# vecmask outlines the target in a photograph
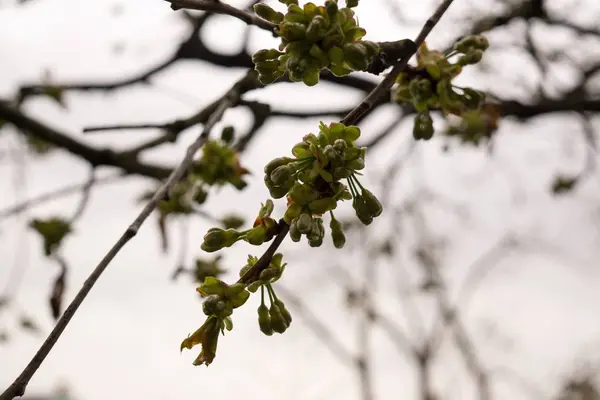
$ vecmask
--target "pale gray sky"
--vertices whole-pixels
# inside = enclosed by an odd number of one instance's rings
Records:
[[[547,194],[548,183],[558,170],[579,171],[585,150],[576,118],[553,116],[530,121],[526,127],[509,121],[502,126],[492,160],[483,150],[463,149],[442,155],[439,140],[419,144],[419,153],[393,193],[398,202],[416,190],[415,177],[425,177],[424,185],[472,207],[474,223],[465,224],[448,213],[432,213],[430,222],[441,232],[454,236],[443,262],[453,292],[463,280],[466,267],[507,231],[532,239],[527,247],[503,259],[493,276],[476,293],[465,318],[488,367],[508,366],[550,391],[577,351],[597,348],[600,332],[597,305],[600,301],[600,273],[596,267],[599,251],[598,178],[591,179],[572,195],[556,200]],[[217,360],[208,368],[190,365],[199,350],[179,352],[179,343],[204,321],[193,286],[183,279],[175,284],[169,281],[178,253],[176,244],[168,256],[160,252],[153,217],[108,268],[30,384],[29,393],[46,392],[66,381],[81,400],[129,399],[159,400],[218,396],[224,400],[244,395],[251,399],[358,399],[357,381],[351,366],[342,365],[297,318],[285,334],[266,338],[257,328],[255,298],[233,315],[235,329],[220,340]],[[168,57],[187,28],[163,1],[37,0],[19,8],[2,1],[0,12],[0,97],[12,96],[18,84],[38,82],[47,67],[57,82],[126,77]],[[181,63],[153,79],[157,87],[139,85],[111,94],[68,94],[68,112],[43,98],[28,101],[27,112],[80,138],[82,126],[109,123],[161,122],[184,116],[218,97],[244,72],[195,63]],[[35,208],[22,218],[3,222],[0,245],[0,283],[4,282],[14,262],[21,262],[26,271],[14,305],[39,321],[45,333],[37,337],[15,333],[9,344],[0,347],[0,388],[8,385],[26,364],[52,326],[46,301],[57,267],[43,258],[38,238],[24,233],[26,217],[72,213],[78,195]],[[150,183],[132,178],[97,189],[63,252],[71,266],[66,299],[71,299],[87,275],[140,210],[134,199]],[[241,193],[226,189],[210,198],[207,207],[213,214],[230,210],[252,216],[269,193],[262,183],[261,167],[272,158],[286,152],[304,134],[316,128],[318,120],[276,121],[264,126],[262,136],[244,153],[243,163],[254,172],[250,186]],[[355,344],[355,318],[344,309],[343,291],[330,281],[314,284],[315,270],[334,255],[329,247],[310,251],[314,255],[304,262],[297,256],[309,246],[286,244],[293,256],[282,284],[297,291],[319,316],[326,318],[340,341],[352,349]],[[0,166],[0,207],[87,177],[85,164],[57,153],[50,160],[28,157],[23,171],[3,161]],[[314,89],[282,83],[248,96],[291,108],[341,107],[355,105],[362,94],[324,84]],[[396,399],[400,390],[408,400],[414,388],[413,370],[383,335],[377,333],[374,351],[376,389],[380,399]],[[357,13],[371,40],[415,36],[420,26],[399,26],[378,0],[363,0]],[[452,398],[470,399],[460,361],[444,352],[435,376],[440,388]],[[405,123],[397,135],[368,157],[367,179],[375,177],[411,134]],[[224,18],[214,21],[209,40],[215,48],[237,49],[243,24]],[[389,317],[403,324],[388,267],[384,265],[379,300]],[[86,142],[124,147],[156,132],[126,131],[85,137]],[[194,127],[178,144],[147,156],[174,165],[199,129]],[[433,34],[430,43],[448,43],[455,29],[450,21],[469,5],[459,2]],[[196,218],[190,226],[189,260],[200,254],[199,243],[209,224]],[[242,243],[224,253],[234,272],[249,252],[260,253]],[[393,117],[383,109],[362,126],[366,137],[373,135]],[[250,118],[243,110],[228,110],[223,122],[245,129]],[[435,1],[421,1],[410,16],[423,22]],[[499,382],[497,392],[521,398],[516,389]],[[0,325],[16,332],[15,319],[2,313]],[[252,48],[265,45],[273,39],[257,31]],[[518,203],[510,193],[515,186],[527,196]],[[524,69],[504,58],[502,68]],[[577,137],[570,156],[565,150],[565,143]],[[114,55],[115,43],[125,44],[123,54]],[[500,329],[494,336],[486,327],[492,322]],[[14,192],[15,175],[22,181],[22,189]],[[115,5],[123,6],[122,15],[113,16]],[[489,79],[468,83],[495,84]],[[350,257],[341,251],[333,257]],[[179,231],[173,227],[175,244]]]

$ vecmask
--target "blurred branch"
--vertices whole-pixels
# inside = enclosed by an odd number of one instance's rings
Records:
[[[11,216],[19,213],[29,208],[79,191],[84,190],[89,183],[89,179],[87,182],[74,184],[49,192],[9,207],[0,211],[0,220],[4,219]],[[99,184],[110,183],[124,178],[124,175],[120,174],[116,174],[96,179],[94,183]]]
[[[84,211],[89,201],[91,194],[91,190],[95,182],[96,182],[95,169],[91,167],[89,179],[85,184],[82,189],[82,196],[77,208],[74,214],[71,219],[71,224],[75,222],[79,218],[80,218]]]
[[[346,365],[349,365],[353,363],[354,359],[353,355],[336,339],[331,331],[324,323],[309,310],[300,297],[299,297],[282,285],[277,285],[277,293],[281,293],[281,296],[285,299],[285,303],[289,303],[295,310],[303,320],[304,324],[315,334],[316,338],[322,342],[324,346],[328,348],[338,359],[341,362]]]
[[[90,146],[52,128],[30,117],[21,111],[5,102],[0,101],[0,118],[14,125],[21,130],[22,134],[33,136],[46,141],[71,153],[85,160],[93,166],[101,166],[103,165],[117,167],[121,169],[128,174],[135,174],[157,179],[162,179],[168,176],[172,169],[140,161],[133,157],[129,157],[109,149],[98,149]]]
[[[184,175],[192,164],[196,153],[207,140],[212,129],[222,117],[225,112],[229,107],[237,102],[240,96],[239,89],[245,82],[239,80],[222,98],[219,105],[207,122],[202,132],[188,148],[184,158],[172,172],[167,180],[155,193],[151,199],[132,223],[94,269],[70,304],[60,318],[52,331],[24,370],[15,380],[0,396],[0,400],[7,400],[23,395],[30,380],[55,345],[77,310],[106,268],[123,247],[135,236],[144,222],[154,210],[159,202],[168,195]],[[246,76],[246,80],[256,80],[256,74],[251,70]]]

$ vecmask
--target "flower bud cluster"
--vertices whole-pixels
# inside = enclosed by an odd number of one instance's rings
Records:
[[[457,42],[451,51],[445,54],[441,52],[429,50],[424,42],[417,52],[418,68],[409,68],[397,78],[397,85],[393,92],[393,100],[398,103],[411,103],[417,112],[414,123],[413,134],[415,139],[430,140],[434,133],[433,121],[429,110],[436,109],[442,110],[445,115],[451,114],[461,116],[467,112],[480,110],[485,101],[485,93],[469,88],[462,88],[452,84],[452,80],[461,73],[463,66],[474,64],[480,61],[489,44],[486,38],[480,35],[470,35]],[[455,56],[459,56],[455,63],[449,60]]]
[[[353,71],[362,71],[366,70],[380,50],[376,43],[362,40],[366,33],[365,29],[359,27],[352,8],[358,5],[358,0],[346,1],[346,7],[339,8],[337,0],[327,0],[324,6],[318,6],[311,2],[306,3],[303,7],[298,6],[298,1],[280,1],[287,5],[287,12],[284,14],[263,3],[255,4],[254,9],[257,15],[277,25],[275,32],[281,39],[280,49],[263,49],[254,54],[253,61],[261,83],[271,83],[283,76],[286,72],[292,82],[303,82],[310,87],[319,83],[319,74],[322,69],[327,69],[337,76],[344,76]]]
[[[325,234],[323,215],[329,211],[331,218],[330,228],[334,245],[339,248],[343,247],[345,239],[341,225],[335,218],[332,211],[337,207],[338,201],[353,200],[353,206],[359,219],[366,225],[370,224],[374,217],[381,215],[382,207],[376,197],[362,186],[356,176],[365,166],[366,147],[356,147],[355,142],[360,137],[360,129],[355,126],[346,126],[340,123],[332,123],[328,126],[321,122],[319,134],[308,134],[292,150],[293,157],[282,157],[274,159],[265,166],[265,183],[272,197],[279,198],[287,196],[288,206],[283,220],[290,225],[290,234],[292,241],[299,242],[305,235],[311,247],[317,247],[322,244]],[[341,183],[345,179],[349,185]]]

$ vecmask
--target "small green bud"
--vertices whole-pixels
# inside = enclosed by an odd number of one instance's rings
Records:
[[[311,231],[312,227],[312,217],[307,213],[303,213],[297,218],[296,222],[296,226],[298,230],[301,234],[307,234]]]
[[[283,21],[284,17],[282,13],[276,11],[269,6],[263,3],[258,3],[253,6],[255,13],[260,17],[264,19],[273,23],[278,24]]]
[[[211,228],[204,236],[202,245],[201,246],[202,249],[207,252],[213,252],[232,245],[237,239],[239,235],[238,232],[232,229],[225,230],[218,228]]]
[[[332,213],[332,218],[330,224],[331,233],[333,242],[335,247],[339,249],[343,247],[345,243],[345,236],[341,225],[337,219],[334,218]]]
[[[459,64],[464,66],[465,65],[475,64],[482,60],[483,55],[483,51],[481,50],[471,50],[468,52],[463,56],[459,58],[458,63]]]
[[[325,2],[325,6],[326,12],[330,20],[335,20],[338,11],[338,7],[337,0],[328,0]]]
[[[272,171],[273,171],[278,167],[284,165],[286,165],[291,162],[295,160],[289,157],[280,157],[272,160],[265,166],[264,171],[265,175],[270,175]]]
[[[352,69],[357,70],[367,70],[369,63],[368,55],[366,47],[362,44],[358,42],[356,43],[349,43],[345,45],[343,49],[344,53],[344,58],[346,62]]]
[[[301,206],[306,205],[317,198],[318,198],[319,194],[313,187],[307,184],[301,184],[297,183],[290,189],[289,196],[293,202]]]
[[[362,196],[355,196],[353,200],[353,204],[352,205],[355,210],[356,214],[359,219],[364,225],[368,225],[372,223],[373,217]]]
[[[266,236],[266,229],[263,225],[259,225],[248,232],[245,239],[247,242],[253,245],[260,245],[264,243]]]
[[[294,219],[293,219],[290,225],[290,235],[291,239],[295,242],[299,242],[301,239],[301,234],[297,227],[297,218],[296,218]]]
[[[284,215],[284,221],[289,224],[290,224],[293,219],[299,216],[302,210],[301,206],[295,203],[291,203],[288,207]]]
[[[310,41],[315,42],[321,39],[326,35],[327,31],[327,21],[321,16],[317,14],[312,20],[306,29],[306,38]]]
[[[323,238],[318,238],[313,240],[309,239],[309,246],[315,248],[315,247],[319,247],[321,246],[323,242]]]
[[[276,169],[271,172],[270,177],[271,181],[276,185],[281,185],[290,178],[294,171],[287,165],[283,165],[276,168]]]
[[[326,156],[329,161],[333,161],[338,159],[341,158],[339,154],[336,150],[332,145],[326,145],[323,150],[323,154]]]
[[[283,38],[289,41],[298,41],[302,40],[306,38],[306,27],[304,24],[300,23],[284,21],[281,25],[280,34]]]
[[[260,272],[259,279],[265,282],[267,282],[274,278],[278,273],[278,271],[277,271],[272,268],[268,268]]]
[[[280,309],[276,304],[272,304],[269,310],[269,314],[271,321],[271,325],[274,331],[281,334],[288,328],[288,324],[285,319]]]
[[[334,147],[337,151],[342,152],[348,147],[348,145],[346,141],[342,139],[336,139],[334,143]]]
[[[288,326],[288,328],[292,321],[292,317],[282,301],[278,299],[274,302],[279,308]]]
[[[366,189],[362,189],[362,195],[368,208],[371,213],[372,217],[378,217],[382,212],[383,208],[381,204],[375,195],[370,191]]]
[[[204,301],[202,305],[203,310],[204,314],[208,316],[213,315],[218,315],[225,308],[225,304],[218,295],[209,295]]]
[[[421,139],[426,140],[431,139],[434,133],[433,122],[430,116],[428,111],[424,111],[417,114],[414,125],[413,130],[413,137],[417,140]]]
[[[252,56],[252,60],[254,64],[261,63],[270,60],[275,60],[279,57],[284,54],[276,49],[262,49],[258,51]]]
[[[345,179],[351,176],[353,172],[353,171],[347,168],[343,167],[338,167],[334,169],[333,174],[333,178],[336,180]]]
[[[363,170],[365,166],[364,159],[360,157],[357,158],[346,163],[345,167],[353,171]]]
[[[224,127],[221,133],[221,140],[226,143],[229,144],[233,141],[234,137],[235,131],[233,126],[228,126]]]
[[[350,8],[357,7],[359,2],[359,0],[346,0],[346,7]]]
[[[271,322],[271,318],[269,314],[269,309],[262,303],[258,308],[258,320],[260,329],[265,335],[270,336],[272,335],[274,331]]]

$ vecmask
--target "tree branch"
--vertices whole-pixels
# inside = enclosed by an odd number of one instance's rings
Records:
[[[253,13],[242,10],[224,3],[218,0],[165,0],[170,3],[173,10],[186,9],[199,10],[217,14],[228,15],[236,18],[244,22],[249,25],[253,25],[265,30],[272,32],[277,26],[277,25],[259,17]]]
[[[135,236],[144,222],[154,210],[159,202],[171,191],[192,165],[196,152],[203,146],[215,124],[220,120],[227,109],[238,101],[240,94],[239,90],[241,86],[240,81],[235,84],[222,98],[214,112],[208,120],[202,132],[194,142],[188,147],[185,157],[172,172],[167,180],[156,192],[137,217],[94,269],[56,324],[54,328],[30,362],[16,379],[0,396],[0,400],[9,400],[23,395],[30,380],[55,345],[77,310],[104,271],[121,249]],[[256,79],[254,72],[250,71],[246,76],[250,79]]]

